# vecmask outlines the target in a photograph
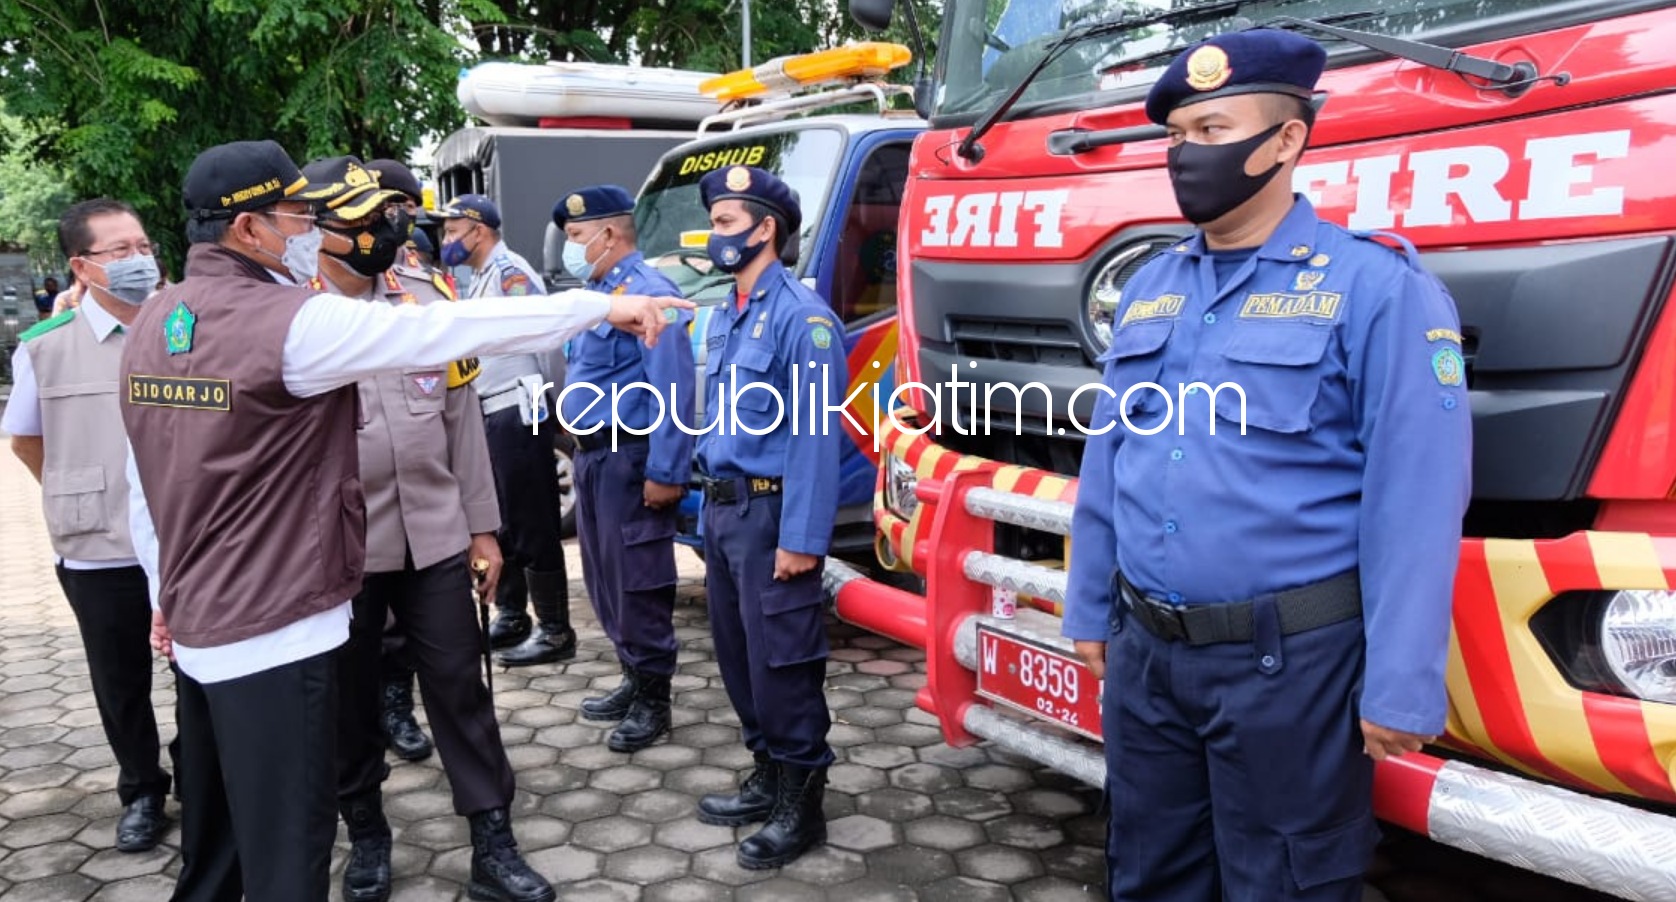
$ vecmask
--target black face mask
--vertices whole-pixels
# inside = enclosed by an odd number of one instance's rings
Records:
[[[409,237],[411,219],[405,209],[391,208],[388,215],[377,218],[372,224],[357,230],[330,230],[351,239],[352,250],[345,254],[332,254],[362,276],[374,277],[390,269]]]
[[[1266,171],[1255,176],[1246,174],[1245,165],[1253,152],[1280,131],[1284,122],[1250,138],[1233,144],[1211,145],[1184,142],[1168,149],[1168,168],[1178,205],[1187,220],[1196,224],[1211,222],[1232,211],[1261,191],[1282,168],[1279,162]]]

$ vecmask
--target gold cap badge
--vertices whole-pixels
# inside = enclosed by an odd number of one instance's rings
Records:
[[[751,184],[750,172],[745,167],[734,167],[727,173],[725,184],[730,191],[743,191],[749,188]]]
[[[566,205],[568,213],[572,216],[582,215],[586,211],[584,199],[580,194],[571,194],[567,200]]]
[[[1186,63],[1188,85],[1199,91],[1210,91],[1221,87],[1228,82],[1232,75],[1229,59],[1225,51],[1215,45],[1206,45],[1193,52]]]
[[[350,188],[359,188],[376,185],[376,180],[365,170],[352,163],[347,166],[344,181]]]

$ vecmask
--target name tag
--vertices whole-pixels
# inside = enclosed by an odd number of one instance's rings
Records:
[[[129,402],[137,405],[230,412],[230,380],[209,378],[152,376],[135,374],[128,377]]]
[[[1135,322],[1159,319],[1175,318],[1180,314],[1185,298],[1181,295],[1167,294],[1154,299],[1137,300],[1125,311],[1119,327]]]
[[[1326,320],[1337,320],[1343,295],[1333,292],[1311,291],[1306,293],[1281,293],[1253,294],[1248,296],[1239,314],[1241,318],[1298,319],[1302,318]]]

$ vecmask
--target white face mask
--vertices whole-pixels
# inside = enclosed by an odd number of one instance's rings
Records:
[[[570,273],[583,283],[589,282],[594,274],[594,264],[586,260],[586,249],[603,234],[604,230],[600,229],[585,244],[567,240],[563,249],[562,260],[564,266]]]
[[[297,282],[306,282],[314,278],[318,273],[318,258],[324,237],[318,227],[311,227],[307,232],[286,236],[270,225],[269,230],[285,239],[285,250],[278,258],[280,262]]]
[[[136,254],[127,258],[105,265],[98,264],[105,274],[108,285],[101,290],[127,304],[139,306],[155,291],[160,275],[155,259],[152,255]]]

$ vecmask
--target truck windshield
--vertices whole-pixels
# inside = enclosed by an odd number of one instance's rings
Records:
[[[636,207],[637,243],[646,258],[673,280],[689,298],[731,278],[714,270],[707,255],[703,234],[709,230],[708,213],[700,199],[699,180],[714,170],[736,165],[753,166],[776,174],[798,193],[803,216],[800,248],[811,247],[844,139],[842,131],[828,127],[810,127],[766,134],[742,135],[695,146],[682,153],[666,157],[643,190]]]
[[[1178,24],[1166,22],[1091,38],[1073,47],[1038,76],[1022,96],[1013,114],[1037,105],[1152,84],[1170,61],[1171,52],[1213,35],[1280,16],[1334,20],[1361,31],[1425,40],[1428,34],[1485,20],[1529,13],[1534,28],[1557,8],[1578,9],[1578,0],[1411,0],[1402,4],[1383,4],[1373,0],[1250,0],[1218,22],[1187,17]],[[948,0],[945,42],[935,116],[944,125],[951,119],[975,117],[1004,97],[1033,66],[1051,44],[1067,30],[1128,15],[1136,17],[1201,5],[1205,0]],[[1116,101],[1089,97],[1090,106]],[[1599,0],[1588,0],[1582,5],[1607,6]]]

